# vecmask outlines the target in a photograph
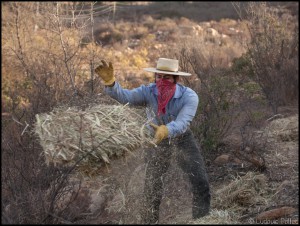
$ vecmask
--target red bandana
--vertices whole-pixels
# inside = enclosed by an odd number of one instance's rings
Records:
[[[158,91],[158,117],[161,113],[164,114],[166,113],[166,106],[174,94],[176,89],[176,84],[165,79],[160,79],[160,80],[156,82],[156,84]]]

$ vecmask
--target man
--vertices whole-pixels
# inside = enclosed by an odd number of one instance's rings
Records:
[[[147,166],[144,191],[144,208],[141,214],[143,223],[148,224],[158,223],[159,217],[159,207],[163,192],[163,183],[162,178],[170,165],[170,160],[174,150],[174,144],[177,148],[176,158],[178,164],[189,177],[192,186],[193,200],[192,214],[194,219],[202,217],[209,213],[210,203],[210,193],[208,180],[203,159],[196,141],[189,127],[196,113],[199,101],[198,96],[193,90],[178,83],[179,76],[190,76],[190,73],[182,72],[178,71],[178,60],[162,58],[158,58],[157,64],[157,68],[143,68],[146,71],[155,73],[155,83],[147,84],[131,90],[123,89],[115,79],[113,66],[111,62],[108,64],[103,60],[101,65],[94,70],[103,79],[105,86],[105,92],[113,98],[123,104],[129,103],[132,105],[146,106],[147,118],[152,121],[151,125],[155,131],[154,142],[159,146],[148,152],[146,159],[148,164]]]

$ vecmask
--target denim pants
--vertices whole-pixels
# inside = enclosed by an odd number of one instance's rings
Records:
[[[210,193],[209,184],[204,162],[198,145],[190,129],[182,135],[172,140],[172,144],[170,146],[168,139],[161,142],[157,148],[154,148],[148,151],[145,157],[146,165],[147,165],[144,192],[144,205],[141,214],[142,220],[144,224],[153,224],[158,223],[159,217],[159,207],[161,202],[163,191],[163,179],[171,163],[171,158],[175,151],[177,151],[176,156],[176,161],[183,171],[185,173],[189,176],[189,180],[192,186],[193,200],[192,213],[194,219],[199,218],[208,214],[210,206]],[[177,149],[173,146],[177,146]]]

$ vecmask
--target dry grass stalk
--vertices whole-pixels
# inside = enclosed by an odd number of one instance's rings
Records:
[[[62,107],[54,109],[53,112],[36,115],[36,123],[34,127],[34,131],[40,139],[40,143],[43,148],[46,161],[47,164],[52,163],[57,164],[72,165],[79,161],[78,165],[80,170],[86,173],[94,172],[108,163],[114,158],[118,158],[122,156],[127,152],[131,152],[143,145],[148,145],[152,144],[150,133],[145,126],[145,119],[139,109],[133,109],[126,105],[96,105],[88,108],[83,111],[75,107],[66,108]]]

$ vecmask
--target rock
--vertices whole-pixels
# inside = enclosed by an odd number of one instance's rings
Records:
[[[207,34],[212,36],[215,37],[219,37],[220,35],[218,31],[212,28],[207,28],[206,31]]]
[[[238,164],[242,164],[242,161],[240,159],[236,158],[235,159],[234,157],[233,162]]]
[[[275,219],[289,215],[295,212],[296,210],[295,208],[284,206],[286,207],[283,207],[267,211],[263,212],[256,217],[256,221],[269,220]]]
[[[228,163],[229,159],[229,155],[223,154],[219,156],[214,160],[214,163],[218,165],[222,165],[226,163]]]

